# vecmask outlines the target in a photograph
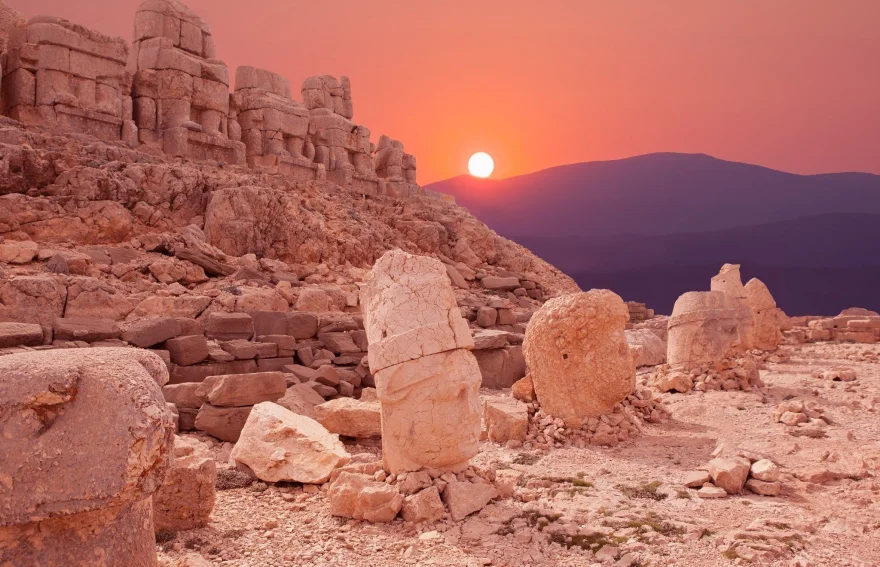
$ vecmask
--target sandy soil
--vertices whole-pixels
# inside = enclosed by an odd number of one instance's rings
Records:
[[[785,347],[792,359],[761,371],[765,392],[717,392],[664,395],[671,418],[660,425],[646,425],[642,436],[614,448],[559,448],[546,452],[515,450],[486,441],[474,462],[494,467],[501,474],[522,475],[514,497],[500,500],[460,523],[445,520],[427,527],[398,522],[378,526],[332,517],[325,497],[317,487],[254,485],[218,492],[212,523],[204,529],[161,535],[160,558],[169,560],[196,552],[217,564],[244,567],[326,565],[351,566],[434,565],[438,566],[521,565],[561,566],[612,565],[619,567],[762,565],[797,567],[880,565],[880,480],[880,367],[877,363],[880,346],[824,344]],[[741,496],[705,501],[682,485],[686,474],[707,463],[718,444],[770,458],[782,468],[783,494],[779,497]],[[818,402],[833,421],[815,439],[772,420],[773,409],[779,402],[793,397]],[[856,370],[855,382],[835,382],[814,377],[814,371],[840,366]],[[351,445],[352,453],[378,453],[379,445]]]

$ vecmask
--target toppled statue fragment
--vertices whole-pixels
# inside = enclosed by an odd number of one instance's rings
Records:
[[[160,387],[168,381],[167,367],[158,355],[137,349],[104,348],[26,353],[0,357],[0,549],[0,565],[82,565],[108,567],[156,566],[156,557],[151,496],[161,485],[171,457],[174,431],[171,414],[167,411]]]
[[[752,347],[754,331],[754,315],[751,309],[735,296],[721,291],[687,292],[676,301],[669,322],[667,361],[670,366],[690,366],[714,363],[724,358],[745,352]]]
[[[635,366],[624,333],[628,315],[627,307],[621,298],[609,290],[592,290],[585,293],[566,295],[549,300],[534,315],[528,325],[523,346],[525,356],[538,401],[546,413],[562,419],[567,426],[579,426],[591,417],[597,417],[611,412],[614,405],[632,392],[635,385]]]
[[[374,265],[361,291],[365,327],[369,344],[369,366],[375,378],[382,414],[382,439],[385,468],[392,473],[430,468],[457,472],[464,469],[477,452],[480,432],[480,403],[478,394],[481,376],[477,361],[468,350],[474,346],[466,321],[461,317],[444,265],[439,260],[411,255],[399,250],[386,252]]]

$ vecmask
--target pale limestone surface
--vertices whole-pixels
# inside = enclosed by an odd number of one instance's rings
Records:
[[[775,350],[781,339],[781,327],[786,316],[776,305],[775,300],[766,285],[759,279],[753,277],[744,287],[745,296],[744,301],[753,311],[755,319],[755,326],[754,347],[763,350]]]
[[[524,353],[538,401],[546,413],[562,419],[569,426],[577,426],[591,417],[597,417],[610,412],[615,404],[632,392],[635,384],[635,367],[624,333],[628,315],[627,307],[620,297],[608,290],[592,290],[585,293],[566,295],[552,299],[544,304],[532,317],[527,328],[524,344]]]
[[[404,498],[396,486],[392,486],[383,482],[379,482],[366,475],[344,471],[331,483],[327,494],[330,504],[331,515],[373,522],[390,522],[396,517],[404,502]]]
[[[754,315],[749,307],[741,300],[727,293],[719,291],[708,292],[687,292],[676,301],[669,322],[667,349],[667,362],[673,366],[711,364],[724,358],[744,352],[752,348],[754,333]]]
[[[174,434],[172,416],[167,410],[160,388],[169,378],[163,360],[151,352],[132,349],[104,348],[38,352],[0,357],[0,475],[0,565],[152,566],[156,564],[151,497],[161,484],[169,464]]]
[[[740,269],[740,265],[736,264],[724,264],[717,275],[713,276],[710,283],[710,290],[724,292],[740,299],[744,299],[746,295],[741,278]]]
[[[467,349],[473,346],[470,331],[461,316],[444,266],[440,261],[395,250],[386,253],[374,266],[361,289],[361,301],[369,346],[368,356],[382,410],[383,455],[386,468],[393,473],[429,468],[457,471],[464,469],[478,450],[480,426],[480,403],[478,394],[481,378],[477,361]]]
[[[347,463],[350,457],[337,435],[332,434],[316,421],[308,417],[296,414],[279,405],[269,402],[264,402],[254,406],[231,454],[233,459],[248,466],[260,479],[269,482],[296,482],[308,484],[320,484],[326,482],[334,469]]]
[[[378,401],[364,401],[351,398],[339,398],[316,405],[313,409],[314,418],[330,432],[348,437],[359,438],[381,438],[381,430],[380,405]]]

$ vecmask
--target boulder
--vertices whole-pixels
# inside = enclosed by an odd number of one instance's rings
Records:
[[[780,474],[779,467],[774,463],[768,459],[761,459],[751,464],[750,473],[752,478],[765,482],[774,482],[779,480]]]
[[[28,240],[26,241],[10,241],[0,242],[0,263],[23,264],[30,262],[35,258],[39,250],[39,246],[33,241]]]
[[[629,309],[620,297],[608,290],[592,290],[585,293],[566,295],[549,300],[533,315],[527,327],[523,349],[537,398],[546,413],[562,419],[568,426],[579,426],[589,418],[611,413],[613,406],[632,392],[635,384],[635,368],[624,333]]]
[[[666,362],[666,353],[667,347],[666,343],[662,340],[653,332],[647,329],[633,329],[625,331],[626,339],[634,358],[635,367],[654,366],[662,364]]]
[[[297,339],[308,339],[316,336],[318,329],[318,319],[316,315],[309,313],[302,313],[292,312],[286,314],[286,334],[292,336]]]
[[[780,482],[777,481],[771,482],[762,481],[754,478],[751,478],[745,482],[745,488],[756,494],[764,496],[779,496],[782,487]]]
[[[356,400],[352,398],[338,398],[313,407],[314,419],[332,433],[355,438],[381,438],[381,429],[380,406],[379,402],[372,402]]]
[[[400,493],[397,488],[383,482],[376,481],[366,475],[343,471],[333,482],[327,492],[332,515],[337,516],[373,522],[390,522],[395,518],[403,506],[404,498]]]
[[[174,426],[160,389],[169,378],[164,362],[152,352],[125,348],[102,348],[33,352],[0,357],[0,479],[0,486],[15,487],[0,499],[0,554],[7,565],[156,565],[151,495],[161,486],[172,452]]]
[[[511,394],[516,399],[525,402],[532,402],[536,400],[534,386],[531,375],[527,374],[527,375],[513,384],[511,388]]]
[[[498,493],[494,486],[489,484],[453,481],[447,484],[443,491],[442,498],[449,510],[451,516],[454,521],[459,521],[471,514],[477,512],[487,505],[493,499],[498,497]]]
[[[39,324],[43,329],[45,342],[51,342],[54,321],[62,316],[67,298],[67,289],[61,283],[50,277],[15,277],[8,280],[0,280],[0,321],[6,322],[29,323]]]
[[[221,407],[249,406],[263,402],[274,401],[284,396],[287,388],[284,376],[281,372],[258,372],[256,373],[221,375],[207,377],[197,390],[197,394],[204,397],[212,406]]]
[[[744,485],[748,477],[751,465],[748,459],[741,457],[720,457],[714,459],[709,462],[707,468],[714,484],[719,487],[724,489],[728,494],[741,494]]]
[[[292,412],[274,403],[265,402],[255,405],[230,456],[235,460],[248,466],[259,479],[269,482],[297,482],[307,484],[321,484],[327,481],[334,469],[347,463],[351,459],[342,443],[315,420]]]
[[[445,509],[437,486],[431,486],[405,498],[401,510],[401,515],[406,522],[423,522],[432,523],[441,520],[445,513]]]
[[[374,376],[381,407],[383,458],[387,469],[393,473],[430,468],[460,472],[477,452],[480,432],[480,406],[478,393],[481,377],[477,361],[467,349],[474,347],[467,321],[462,318],[444,265],[436,259],[411,255],[395,249],[378,259],[361,289],[361,302],[369,345],[369,367]]]
[[[525,441],[528,431],[528,408],[525,404],[513,398],[500,396],[487,396],[483,398],[484,404],[484,421],[490,441],[504,443],[510,440]]]
[[[521,345],[512,345],[504,348],[488,350],[481,350],[473,351],[480,369],[482,388],[503,389],[510,387],[517,381],[524,377],[526,373],[526,367]]]

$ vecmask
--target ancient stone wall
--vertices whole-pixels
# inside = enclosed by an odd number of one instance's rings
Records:
[[[3,66],[2,99],[3,113],[24,123],[46,125],[64,130],[90,134],[105,140],[123,139],[136,144],[136,129],[132,119],[129,78],[125,69],[129,48],[122,38],[111,38],[59,18],[40,16],[31,19],[26,25],[12,29]]]

